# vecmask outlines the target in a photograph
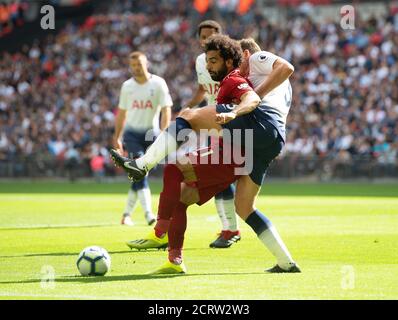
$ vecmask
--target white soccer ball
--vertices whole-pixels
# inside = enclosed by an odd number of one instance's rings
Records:
[[[96,246],[91,246],[82,250],[78,257],[76,264],[79,271],[83,276],[101,276],[105,275],[110,268],[111,264],[111,259],[107,251],[103,248]]]

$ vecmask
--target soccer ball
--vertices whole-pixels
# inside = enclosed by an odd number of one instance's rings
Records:
[[[78,257],[76,264],[79,271],[83,276],[101,276],[105,275],[110,268],[111,264],[111,259],[107,251],[100,247],[96,246],[92,246],[86,248],[82,250]]]

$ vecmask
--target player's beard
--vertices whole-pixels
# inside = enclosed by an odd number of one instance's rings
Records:
[[[228,70],[226,64],[224,63],[223,67],[219,71],[215,72],[214,71],[210,73],[210,75],[213,81],[215,81],[219,82],[223,80],[228,73]]]

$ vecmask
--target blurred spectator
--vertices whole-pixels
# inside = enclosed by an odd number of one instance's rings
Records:
[[[70,145],[65,153],[65,169],[66,167],[68,177],[71,182],[75,181],[77,177],[78,167],[79,167],[80,159],[79,152],[71,145]]]
[[[92,158],[90,162],[90,166],[94,176],[97,181],[97,182],[101,182],[103,177],[104,177],[105,171],[105,164],[104,157],[103,155],[99,153]]]
[[[24,24],[24,12],[27,7],[27,3],[24,1],[17,0],[15,1],[6,1],[8,2],[2,1],[0,3],[0,38],[12,32],[13,28],[21,26]]]

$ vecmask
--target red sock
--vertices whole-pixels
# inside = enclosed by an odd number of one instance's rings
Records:
[[[158,216],[157,222],[154,228],[155,232],[155,235],[159,238],[163,238],[164,235],[168,232],[170,223],[170,220],[159,219],[159,217]]]
[[[182,251],[184,239],[184,236],[187,224],[187,216],[186,212],[188,207],[183,203],[179,202],[175,209],[173,213],[171,222],[169,228],[169,246],[168,244],[169,250],[169,261],[179,264],[182,262]]]
[[[163,174],[163,189],[160,195],[158,210],[157,223],[155,227],[155,232],[158,237],[161,237],[163,234],[168,232],[171,217],[174,211],[180,200],[181,187],[181,183],[184,179],[183,175],[179,169],[174,165],[169,165],[165,166]]]

